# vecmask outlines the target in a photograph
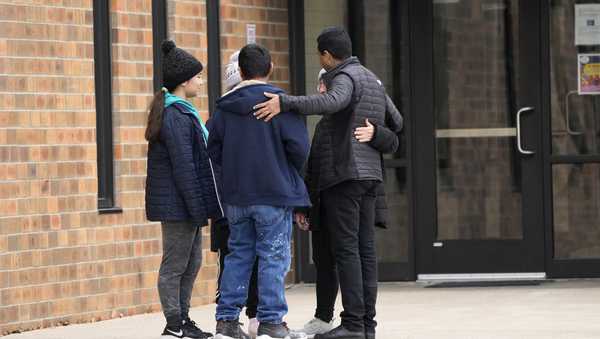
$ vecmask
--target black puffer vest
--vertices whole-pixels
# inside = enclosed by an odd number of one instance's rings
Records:
[[[354,88],[350,105],[342,111],[332,114],[323,116],[321,121],[322,129],[315,137],[320,139],[315,144],[314,160],[319,172],[319,191],[349,180],[372,180],[383,181],[381,161],[381,154],[367,143],[360,143],[354,136],[355,129],[366,125],[365,120],[369,119],[372,124],[385,125],[386,98],[385,89],[378,78],[369,70],[360,64],[357,58],[351,57],[335,68],[326,73],[323,78],[328,86],[334,77],[344,74],[352,79]]]

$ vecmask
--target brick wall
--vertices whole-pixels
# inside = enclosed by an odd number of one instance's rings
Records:
[[[145,156],[147,147],[143,137],[147,106],[152,94],[152,47],[151,0],[111,0],[113,70],[113,117],[116,203],[124,211],[118,214],[99,215],[96,207],[97,192],[92,0],[0,1],[0,334],[68,323],[85,322],[160,310],[155,286],[161,254],[160,226],[146,221],[144,207]],[[244,44],[245,22],[257,23],[257,40],[272,50],[276,67],[274,81],[281,87],[288,88],[287,1],[222,1],[223,61],[230,52]],[[204,1],[168,0],[169,35],[206,64],[206,14]],[[209,239],[205,232],[204,266],[199,275],[192,302],[194,306],[212,302],[216,284],[216,256],[207,250]],[[208,114],[206,87],[196,103],[205,118]]]
[[[101,243],[102,236],[95,231],[98,224],[109,224],[109,220],[98,217],[96,212],[95,119],[91,1],[70,1],[68,5],[59,0],[48,6],[38,1],[22,1],[13,4],[2,2],[0,6],[0,66],[0,94],[2,104],[0,108],[0,244],[0,334],[9,331],[47,326],[60,322],[78,320],[74,315],[92,311],[108,310],[108,296],[103,296],[113,282],[102,279],[101,275],[108,276],[113,265],[105,259],[109,252]]]
[[[264,46],[270,50],[274,67],[274,71],[271,82],[287,91],[289,90],[289,60],[288,56],[289,46],[287,0],[260,1],[252,0],[221,0],[221,41],[222,69],[224,70],[231,54],[246,45],[246,24],[256,24],[256,42]]]

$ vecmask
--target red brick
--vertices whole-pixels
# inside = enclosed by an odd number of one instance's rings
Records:
[[[0,41],[0,75],[0,91],[11,91],[0,96],[0,180],[8,181],[0,194],[0,284],[3,303],[0,308],[0,334],[10,330],[54,326],[65,321],[74,322],[104,319],[123,313],[127,315],[160,310],[155,284],[162,251],[160,225],[145,220],[144,195],[147,145],[143,137],[149,103],[153,89],[151,0],[111,0],[114,21],[113,62],[113,112],[116,196],[118,205],[125,208],[122,214],[102,215],[97,214],[97,196],[94,74],[91,0],[71,0],[55,8],[48,5],[0,4],[0,20],[7,19]],[[256,23],[259,42],[271,48],[276,67],[273,82],[288,87],[287,1],[221,1],[223,64],[227,63],[229,54],[244,45],[246,23]],[[178,44],[206,63],[207,47],[205,2],[169,0],[170,34]],[[211,302],[214,296],[217,255],[208,251],[208,229],[203,229],[205,264],[200,273],[193,301],[194,305]],[[203,86],[201,96],[193,100],[204,119],[208,117],[207,87]],[[35,288],[20,288],[23,283],[34,284]],[[263,22],[270,18],[281,23]],[[240,9],[244,4],[256,7]]]

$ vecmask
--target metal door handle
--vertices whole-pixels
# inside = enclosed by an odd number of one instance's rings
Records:
[[[568,92],[565,98],[566,118],[565,117],[566,123],[565,121],[566,129],[567,133],[572,136],[575,136],[584,134],[583,132],[577,131],[572,130],[570,124],[570,96],[575,95],[573,94],[578,94],[578,91],[574,90],[576,91],[572,91]]]
[[[525,112],[534,110],[534,108],[532,107],[525,107],[520,109],[517,113],[516,121],[517,125],[517,146],[520,153],[526,155],[530,155],[536,153],[533,151],[523,149],[521,142],[521,114]]]

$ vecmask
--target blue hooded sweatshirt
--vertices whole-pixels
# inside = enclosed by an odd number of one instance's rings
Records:
[[[265,83],[246,85],[231,92],[218,100],[216,110],[207,124],[209,131],[208,149],[211,160],[221,166],[222,199],[225,203],[238,206],[261,205],[298,207],[303,206],[310,206],[310,200],[303,180],[300,174],[307,159],[310,147],[306,126],[301,116],[290,112],[282,112],[270,121],[257,120],[254,116],[253,106],[266,100],[263,92],[282,93],[281,89]]]

